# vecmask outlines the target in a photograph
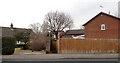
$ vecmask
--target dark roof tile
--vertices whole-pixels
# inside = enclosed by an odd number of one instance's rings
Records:
[[[79,29],[77,30],[68,30],[63,34],[66,35],[83,35],[84,33],[84,29]]]
[[[9,27],[1,27],[2,29],[1,28],[2,32],[2,36],[5,37],[3,36],[8,36],[12,37],[17,33],[27,31],[33,31],[30,29],[18,28],[13,28],[13,30]]]

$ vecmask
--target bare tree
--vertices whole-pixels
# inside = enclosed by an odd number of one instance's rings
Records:
[[[32,23],[34,24],[30,24],[29,27],[29,28],[33,30],[33,33],[30,34],[30,40],[38,39],[41,33],[41,24],[39,23]]]
[[[30,23],[29,28],[33,30],[34,33],[38,33],[41,32],[41,24],[39,23],[34,23],[32,24],[31,25]]]
[[[44,33],[48,33],[48,23],[44,21],[41,27],[41,31]]]
[[[45,15],[45,22],[47,22],[49,31],[51,31],[54,35],[55,33],[56,39],[58,39],[58,32],[61,31],[62,31],[66,28],[68,28],[72,26],[73,25],[73,21],[70,16],[62,12],[54,11],[56,12],[50,12]]]
[[[36,23],[32,24],[29,26],[34,32],[35,33],[31,33],[30,37],[31,43],[30,45],[31,49],[36,50],[40,50],[45,48],[46,46],[46,42],[49,40],[45,40],[49,38],[47,36],[48,32],[47,27],[48,29],[47,24],[45,21],[41,26],[40,23]]]

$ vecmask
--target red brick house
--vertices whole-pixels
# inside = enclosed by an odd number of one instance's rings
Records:
[[[64,31],[60,31],[58,32],[59,36],[58,34],[59,38],[61,38],[61,37],[64,33]],[[52,34],[52,38],[56,39],[56,35],[53,33],[49,33]]]
[[[120,39],[120,18],[110,15],[106,13],[100,12],[99,14],[94,17],[82,26],[86,27],[85,28],[85,38],[89,38],[104,39]]]
[[[60,37],[65,38],[71,38],[76,37],[82,35],[84,35],[84,29],[77,29],[75,30],[68,30]]]

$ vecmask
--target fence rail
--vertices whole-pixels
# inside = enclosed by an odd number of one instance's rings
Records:
[[[69,54],[74,53],[72,54],[83,53],[118,53],[119,48],[117,47],[119,47],[119,43],[117,42],[120,40],[108,39],[95,39],[97,40],[93,39],[60,39],[60,53],[63,54]],[[54,43],[54,44],[56,48],[57,51],[58,49],[58,41]]]

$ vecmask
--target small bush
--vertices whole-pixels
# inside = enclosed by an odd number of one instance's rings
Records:
[[[43,49],[45,49],[46,45],[45,47],[45,42],[43,42],[39,40],[36,39],[35,41],[34,39],[30,45],[30,48],[33,50],[39,51]]]
[[[2,55],[9,55],[14,53],[15,47],[15,38],[11,37],[2,37]]]

